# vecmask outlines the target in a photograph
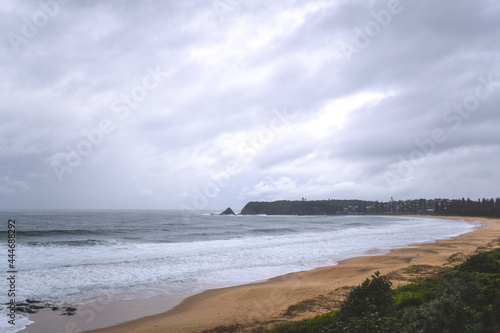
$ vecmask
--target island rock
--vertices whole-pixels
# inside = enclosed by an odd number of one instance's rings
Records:
[[[236,215],[233,210],[229,207],[227,209],[223,211],[220,215]]]

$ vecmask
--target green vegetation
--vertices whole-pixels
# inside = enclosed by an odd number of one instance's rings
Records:
[[[500,217],[500,198],[488,198],[479,199],[476,201],[469,198],[465,199],[465,198],[443,202],[434,202],[434,213],[438,215],[472,216],[477,217]]]
[[[281,201],[267,202],[250,202],[245,205],[241,212],[242,215],[256,215],[260,214],[275,215],[336,215],[343,210],[343,207],[360,203],[360,200],[332,200],[310,201],[297,201],[279,200]]]
[[[481,253],[470,257],[462,264],[452,269],[441,277],[430,279],[393,290],[391,282],[377,272],[352,291],[338,310],[313,318],[296,323],[282,324],[269,333],[279,333],[354,332],[358,333],[387,332],[405,332],[409,333],[420,332],[500,332],[500,248],[486,253]]]
[[[399,215],[412,214],[487,217],[500,217],[500,198],[471,200],[470,198],[454,199],[443,199],[439,198],[435,199],[395,200],[391,200],[387,202],[356,200],[322,200],[308,201],[303,199],[302,201],[289,201],[285,200],[270,202],[248,202],[240,213],[244,215],[265,214],[270,215],[340,215],[363,214],[379,214],[386,215],[395,214]]]

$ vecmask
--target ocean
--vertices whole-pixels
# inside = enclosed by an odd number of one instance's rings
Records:
[[[2,226],[0,233],[1,278],[0,289],[0,332],[11,333],[21,331],[30,321],[26,315],[17,313],[16,326],[8,325],[7,318],[9,281],[7,220],[16,219],[15,276],[16,301],[37,300],[56,306],[70,304],[76,307],[94,302],[104,294],[114,301],[190,294],[209,289],[238,285],[262,280],[288,273],[312,269],[317,267],[335,265],[339,260],[358,256],[379,254],[412,244],[451,238],[474,230],[478,226],[465,221],[429,218],[402,217],[361,216],[223,216],[200,213],[187,215],[180,211],[57,210],[53,211],[0,211]]]

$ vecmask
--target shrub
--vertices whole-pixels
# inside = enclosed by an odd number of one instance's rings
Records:
[[[468,313],[467,307],[454,295],[444,295],[439,298],[426,305],[407,313],[402,323],[405,325],[404,332],[417,332],[440,333],[447,332],[451,333],[458,332],[464,332],[467,321]]]
[[[397,305],[396,310],[400,310],[407,307],[414,307],[419,306],[424,302],[419,298],[408,298],[403,300],[398,304]]]
[[[336,325],[334,330],[328,332],[337,332],[360,333],[397,333],[401,332],[401,326],[399,322],[394,318],[385,316],[381,316],[379,313],[375,311],[371,313],[367,313],[362,317],[353,317],[349,319],[345,322],[340,322]],[[373,305],[371,310],[375,310]]]
[[[366,314],[376,312],[383,316],[392,304],[393,300],[392,284],[387,277],[383,276],[382,277],[378,271],[372,276],[372,279],[367,279],[359,286],[352,290],[342,305],[339,314],[340,318],[362,317]]]
[[[468,272],[487,273],[491,274],[500,273],[500,263],[486,253],[481,253],[476,255],[468,257],[466,261],[459,267],[459,272]]]

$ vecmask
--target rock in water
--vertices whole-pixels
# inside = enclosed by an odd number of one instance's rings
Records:
[[[229,207],[224,211],[219,215],[236,215],[233,210]]]

